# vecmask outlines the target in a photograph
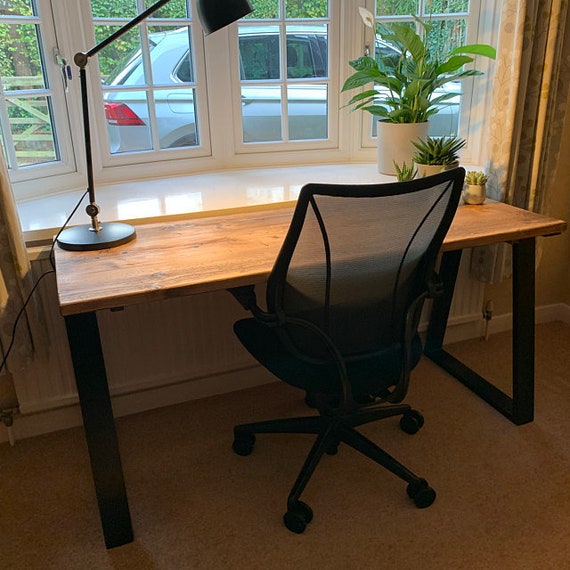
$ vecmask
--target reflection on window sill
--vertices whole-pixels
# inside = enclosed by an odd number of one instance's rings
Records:
[[[100,221],[125,221],[136,224],[149,223],[169,219],[184,218],[203,215],[208,212],[229,211],[246,207],[271,207],[296,200],[303,185],[310,182],[343,183],[373,183],[393,181],[394,177],[378,174],[376,164],[353,163],[349,164],[333,164],[290,167],[231,170],[101,186],[96,188],[96,198],[101,210]],[[21,225],[28,243],[49,243],[67,218],[81,196],[81,192],[77,191],[31,200],[18,204]],[[90,221],[84,210],[86,198],[71,220],[70,225],[86,224]]]

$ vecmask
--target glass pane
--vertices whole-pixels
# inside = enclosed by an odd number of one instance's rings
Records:
[[[282,105],[281,88],[277,86],[265,86],[258,85],[242,87],[242,108],[243,142],[259,142],[282,141]]]
[[[241,80],[276,80],[280,78],[279,33],[279,28],[276,26],[239,26],[240,71]]]
[[[177,81],[194,82],[194,72],[192,62],[189,56],[191,43],[191,31],[189,27],[153,26],[149,28],[149,41],[151,48],[150,54],[153,85],[167,85]]]
[[[149,114],[147,96],[146,91],[113,91],[104,94],[104,106],[110,145],[111,154],[152,149],[152,141],[148,118]]]
[[[186,0],[172,0],[151,15],[150,18],[177,18],[186,19],[189,17],[188,4]],[[156,0],[147,0],[145,4],[145,10],[156,2]]]
[[[287,89],[289,126],[289,140],[326,139],[328,135],[327,130],[327,84],[297,84],[289,85]]]
[[[304,0],[286,0],[285,17],[288,18],[324,18],[328,17],[328,0],[314,0],[310,1]]]
[[[197,121],[196,95],[194,89],[163,89],[154,91],[155,106],[159,139],[161,149],[195,146],[199,144]]]
[[[376,0],[376,15],[379,16],[406,15],[418,15],[419,5],[418,0]]]
[[[113,18],[117,18],[130,19],[138,14],[137,5],[137,0],[123,0],[119,2],[106,0],[91,0],[91,7],[93,18],[102,18],[106,19]]]
[[[327,56],[328,52],[327,43],[327,25],[319,25],[315,26],[287,26],[287,78],[296,78],[317,77],[326,78],[328,74],[327,65]]]
[[[430,117],[430,121],[429,135],[433,137],[452,136],[458,136],[460,103],[461,101],[461,86],[460,82],[450,82],[441,88],[441,92],[452,92],[456,94],[452,99],[440,105],[438,112]],[[436,92],[435,97],[440,93]]]
[[[30,16],[34,15],[33,9],[32,5],[31,0],[19,0],[17,3],[13,0],[0,0],[0,15],[9,15]]]
[[[469,8],[469,0],[433,0],[427,3],[424,8],[425,15],[434,14],[443,14],[463,12],[468,12]]]
[[[14,2],[14,0],[0,0],[0,15],[28,16],[34,15],[32,6],[30,0],[22,0],[18,2]]]
[[[279,10],[279,0],[250,0],[250,3],[254,9],[253,12],[245,16],[246,19],[274,19],[279,18],[280,13]]]
[[[28,89],[44,89],[46,85],[43,74],[39,48],[38,33],[37,26],[32,24],[10,25],[0,23],[0,40],[2,44],[2,49],[0,53],[0,73],[5,91]]]
[[[33,98],[7,98],[7,109],[18,165],[23,166],[54,161],[59,159],[51,118],[50,99],[46,97],[37,97]]]
[[[440,58],[445,56],[453,49],[461,45],[466,43],[466,21],[462,19],[455,19],[453,20],[445,20],[432,22],[433,27],[428,36],[428,44],[432,53],[437,54]]]
[[[141,86],[147,84],[141,49],[141,42],[139,30],[135,27],[119,39],[103,49],[98,55],[99,66],[102,82],[108,85],[128,85]],[[106,38],[118,29],[116,26],[95,26],[96,39],[98,43]],[[152,50],[155,44],[151,41],[150,46]]]

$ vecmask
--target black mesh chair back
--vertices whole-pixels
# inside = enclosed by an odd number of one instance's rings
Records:
[[[430,282],[439,250],[453,218],[458,203],[463,180],[463,169],[456,169],[435,176],[397,184],[353,185],[308,184],[302,189],[290,228],[269,280],[267,292],[267,306],[283,323],[280,334],[301,359],[330,359],[330,346],[321,334],[315,334],[315,327],[324,333],[343,358],[352,361],[368,357],[371,353],[402,344],[407,319],[411,318],[410,330],[416,330],[423,302],[416,303],[413,316],[407,312]]]

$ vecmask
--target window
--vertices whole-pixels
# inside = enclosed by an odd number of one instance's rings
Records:
[[[110,155],[202,146],[204,142],[198,118],[201,114],[205,115],[204,106],[199,104],[205,97],[204,89],[199,85],[194,58],[193,31],[190,7],[185,1],[177,0],[167,4],[121,38],[103,49],[98,56],[103,102],[107,131],[108,151]],[[107,2],[100,0],[90,0],[97,43],[101,42],[147,7],[141,0],[131,3],[131,12],[124,13],[118,5],[116,11],[110,10]]]
[[[331,105],[331,93],[329,73],[329,34],[330,22],[328,2],[303,3],[282,0],[271,5],[272,10],[267,13],[255,11],[240,23],[238,29],[241,111],[241,143],[293,143],[299,141],[326,141],[329,137],[329,109]],[[240,150],[250,152],[251,148],[240,147]]]
[[[494,43],[490,32],[497,23],[483,19],[494,12],[496,0],[268,0],[252,0],[254,12],[230,27],[204,38],[196,13],[194,0],[173,0],[90,60],[87,66],[96,180],[97,185],[233,167],[279,166],[288,164],[374,161],[375,130],[369,114],[347,112],[339,89],[350,70],[347,62],[368,50],[386,56],[395,50],[362,24],[357,7],[363,6],[373,13],[377,24],[400,20],[415,26],[413,15],[431,19],[434,25],[431,35],[433,44],[444,48],[462,41],[470,43]],[[18,200],[85,187],[85,174],[79,81],[72,54],[88,50],[150,5],[153,0],[78,0],[64,3],[57,0],[0,0],[0,75],[0,110],[1,139]],[[433,118],[432,134],[457,134],[467,138],[472,159],[476,161],[485,117],[484,95],[490,84],[489,75],[476,79],[476,91],[469,82],[449,86],[458,95]]]
[[[0,102],[0,118],[2,150],[13,180],[18,181],[25,177],[25,171],[42,172],[42,177],[69,172],[75,168],[69,150],[69,133],[65,107],[63,103],[65,87],[69,78],[66,64],[59,54],[50,18],[41,17],[40,7],[45,10],[45,4],[31,0],[0,1]]]

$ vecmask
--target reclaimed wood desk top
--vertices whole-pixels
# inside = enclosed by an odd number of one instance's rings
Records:
[[[116,248],[90,252],[74,252],[55,247],[57,285],[61,312],[63,316],[229,288],[242,285],[264,282],[268,277],[289,225],[294,206],[290,204],[281,208],[214,216],[188,220],[139,226],[135,241]],[[454,250],[507,241],[511,242],[533,237],[558,234],[566,230],[566,222],[540,215],[494,201],[488,201],[482,206],[460,206],[443,245],[442,251]]]

